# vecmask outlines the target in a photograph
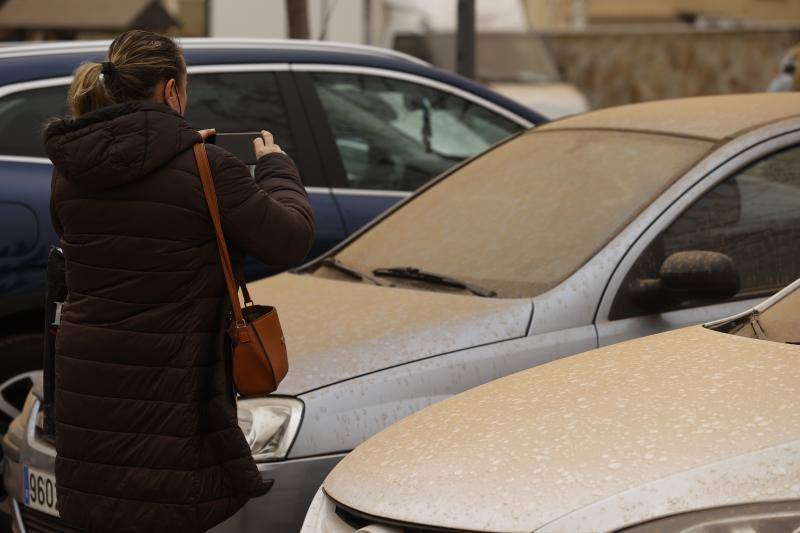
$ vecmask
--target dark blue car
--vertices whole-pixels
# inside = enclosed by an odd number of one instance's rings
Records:
[[[215,127],[220,133],[271,130],[280,146],[296,160],[310,195],[315,215],[317,240],[310,256],[319,255],[434,176],[520,130],[545,121],[542,116],[475,83],[434,68],[414,58],[386,50],[350,45],[293,41],[216,40],[183,40],[189,75],[188,119],[197,129]],[[41,367],[45,263],[49,246],[57,241],[49,219],[51,165],[44,152],[40,131],[49,118],[67,115],[66,94],[73,69],[85,60],[103,61],[108,42],[82,42],[0,48],[0,434],[19,409],[30,385],[30,372]],[[251,264],[247,273],[250,279],[269,273]]]

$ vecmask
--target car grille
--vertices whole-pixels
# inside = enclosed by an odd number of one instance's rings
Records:
[[[405,524],[386,520],[369,516],[348,508],[341,505],[337,505],[335,511],[338,516],[346,523],[357,530],[372,525],[383,525],[398,528],[404,533],[469,533],[462,530],[458,530],[428,527],[412,524]]]
[[[27,507],[20,506],[21,517],[26,533],[80,533],[79,530],[66,526],[60,518],[36,511]]]

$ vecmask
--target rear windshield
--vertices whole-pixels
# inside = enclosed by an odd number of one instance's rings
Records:
[[[496,291],[500,297],[532,296],[550,289],[581,266],[666,188],[710,149],[708,141],[630,132],[550,130],[523,134],[466,165],[415,198],[340,252],[336,258],[365,272],[384,267],[410,266],[454,277]]]

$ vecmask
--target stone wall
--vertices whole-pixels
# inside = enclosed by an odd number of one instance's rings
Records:
[[[764,91],[777,74],[780,59],[791,46],[800,43],[800,28],[768,30],[622,32],[605,31],[567,32],[547,32],[542,34],[556,61],[565,80],[575,85],[584,92],[593,108],[651,100],[700,95]]]

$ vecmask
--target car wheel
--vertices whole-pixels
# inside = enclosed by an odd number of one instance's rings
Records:
[[[28,393],[41,369],[42,364],[43,338],[41,334],[22,334],[0,338],[0,434],[5,434],[10,422],[20,413]]]

